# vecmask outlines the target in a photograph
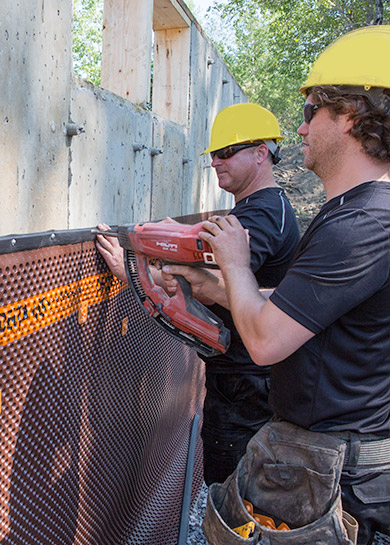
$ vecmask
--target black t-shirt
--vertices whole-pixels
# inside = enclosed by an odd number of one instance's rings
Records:
[[[304,235],[298,247],[294,262],[283,280],[271,297],[271,301],[283,311],[315,334],[313,338],[285,360],[271,367],[271,404],[276,414],[282,418],[313,431],[342,430],[390,435],[390,183],[374,181],[362,184],[325,204]]]
[[[283,190],[277,187],[262,189],[239,201],[230,213],[237,217],[244,228],[248,229],[250,234],[251,266],[260,287],[276,287],[284,276],[292,259],[299,240],[299,230],[294,212]],[[225,325],[231,332],[231,343],[227,353],[211,357],[201,356],[206,363],[209,371],[227,373],[247,373],[263,375],[270,373],[269,367],[261,367],[253,363],[235,327],[230,311],[219,305],[215,304],[208,307],[223,320]]]

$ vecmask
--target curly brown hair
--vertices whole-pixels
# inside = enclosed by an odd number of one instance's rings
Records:
[[[364,152],[371,157],[383,162],[390,162],[390,89],[374,89],[371,97],[370,92],[362,90],[362,94],[357,94],[353,88],[350,93],[347,87],[335,86],[316,86],[307,90],[307,95],[311,94],[315,103],[327,106],[334,117],[343,114],[347,114],[354,123],[351,133],[352,136],[360,141]]]

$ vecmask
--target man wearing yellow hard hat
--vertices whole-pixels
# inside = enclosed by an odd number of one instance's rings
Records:
[[[257,104],[241,103],[223,109],[216,117],[212,126],[210,145],[203,153],[209,153],[221,188],[233,194],[236,203],[232,212],[249,232],[251,240],[251,268],[259,285],[273,287],[277,286],[286,272],[299,240],[299,230],[294,212],[283,190],[275,182],[272,168],[281,159],[278,144],[283,138],[277,119],[271,112]],[[210,305],[213,312],[222,318],[225,324],[231,331],[231,342],[227,353],[212,357],[201,356],[206,362],[206,383],[207,391],[204,408],[202,433],[204,460],[204,477],[206,484],[224,481],[231,473],[244,453],[248,441],[273,414],[268,404],[269,386],[269,369],[257,366],[251,359],[236,330],[229,310],[225,308],[226,302],[222,278],[204,270],[172,265],[163,274],[162,285],[173,294],[177,290],[176,270],[192,283],[193,293],[204,303]],[[127,281],[123,258],[123,251],[116,239],[98,235],[97,247],[113,273],[123,281]],[[208,288],[202,293],[201,285],[206,278]],[[108,226],[100,223],[99,228],[105,230]],[[155,281],[160,282],[156,275]]]
[[[234,216],[212,218],[204,225],[209,232],[201,237],[211,244],[224,278],[228,301],[236,327],[253,360],[260,366],[272,365],[270,401],[277,421],[291,423],[298,435],[302,429],[309,437],[340,441],[342,508],[356,519],[359,525],[358,545],[369,545],[376,531],[390,535],[390,180],[390,62],[390,26],[376,26],[358,29],[339,38],[320,55],[301,90],[305,97],[304,120],[297,132],[302,138],[306,166],[320,176],[326,191],[327,201],[302,237],[292,264],[283,280],[273,292],[260,292],[249,265],[250,259],[245,232]],[[344,517],[335,517],[331,508],[324,515],[332,518],[321,543],[355,543]],[[299,458],[294,460],[275,460],[275,464],[283,462],[286,487],[299,462]],[[343,529],[343,538],[336,538],[335,527]],[[299,509],[300,498],[297,494],[294,510]]]
[[[281,159],[278,144],[282,137],[277,119],[271,112],[257,104],[239,103],[225,108],[218,113],[212,126],[210,144],[203,153],[210,153],[220,187],[234,195],[235,207],[231,211],[249,231],[251,252],[251,268],[259,285],[273,287],[277,286],[282,279],[291,261],[299,239],[299,231],[294,212],[283,190],[276,183],[273,174],[273,165]],[[201,356],[206,363],[206,396],[204,405],[202,430],[205,482],[209,485],[214,482],[222,482],[232,473],[243,454],[250,438],[273,415],[268,403],[269,385],[269,369],[255,365],[244,346],[235,327],[229,310],[217,302],[226,303],[226,297],[222,296],[222,300],[214,297],[214,292],[223,291],[223,283],[215,284],[218,279],[214,276],[208,290],[203,292],[201,299],[204,303],[211,305],[211,310],[222,319],[231,332],[231,344],[226,354],[210,357]],[[176,280],[172,275],[178,271],[186,276],[191,283],[195,293],[200,290],[204,275],[208,279],[212,274],[188,267],[168,266],[169,274],[164,276],[169,288],[176,289]]]

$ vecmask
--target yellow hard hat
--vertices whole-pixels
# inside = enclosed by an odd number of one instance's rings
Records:
[[[268,110],[258,104],[250,103],[240,103],[225,108],[219,112],[214,121],[211,132],[211,139],[210,144],[203,154],[209,153],[229,146],[241,143],[262,140],[281,140],[284,138],[280,133],[280,128],[276,117]]]
[[[314,86],[339,85],[361,87],[367,92],[371,87],[390,88],[390,64],[387,59],[390,49],[390,25],[379,25],[359,28],[338,38],[323,51],[315,62],[304,85],[300,88],[300,92],[306,96],[307,89]]]

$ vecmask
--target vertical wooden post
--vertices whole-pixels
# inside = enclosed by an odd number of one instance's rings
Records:
[[[151,57],[152,40],[153,0],[105,0],[104,5],[103,39],[102,52],[102,87],[119,95],[135,103],[146,104],[150,99]]]
[[[186,125],[188,116],[190,57],[190,31],[189,27],[155,31],[154,58],[153,89],[153,111],[179,124]]]

